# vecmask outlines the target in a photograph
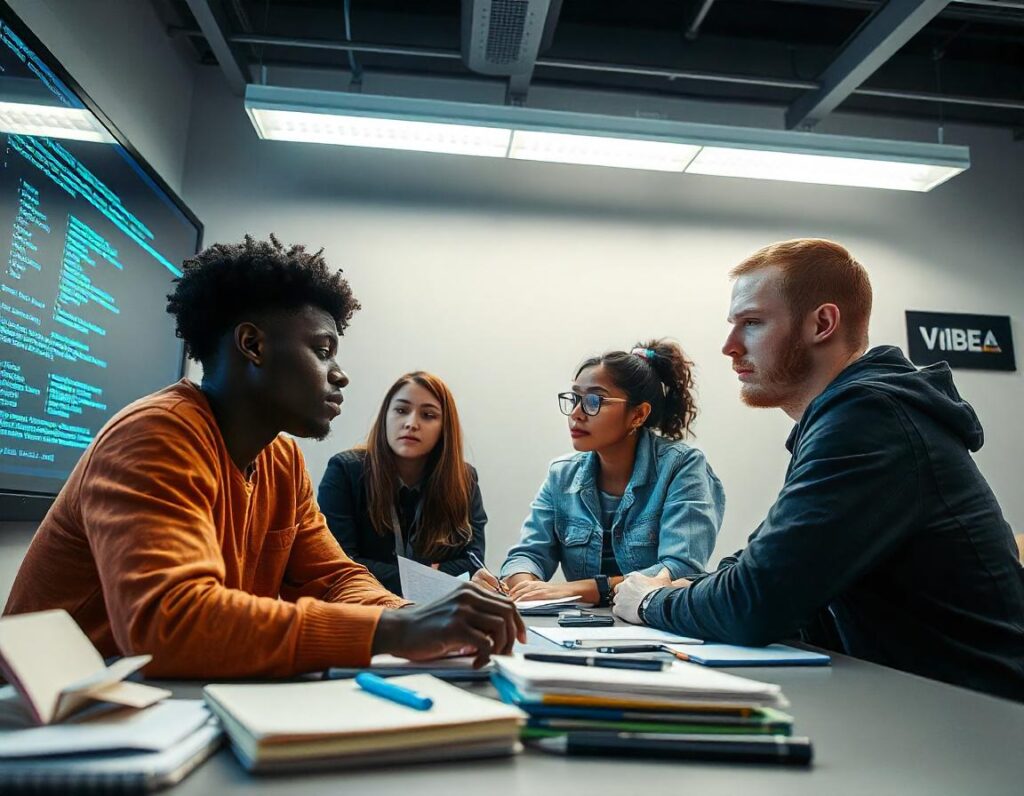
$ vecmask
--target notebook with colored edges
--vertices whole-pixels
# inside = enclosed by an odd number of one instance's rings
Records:
[[[581,700],[577,704],[602,706],[667,708],[701,705],[719,709],[729,708],[784,707],[788,704],[779,686],[674,660],[667,670],[656,672],[573,665],[527,660],[517,655],[493,657],[496,670],[523,692],[542,694],[545,702],[568,697]]]
[[[543,737],[562,734],[569,731],[600,730],[639,732],[711,733],[738,734],[768,734],[791,735],[793,720],[788,714],[770,707],[738,712],[716,713],[706,710],[681,710],[663,711],[553,705],[527,698],[510,681],[496,674],[492,682],[504,702],[518,706],[530,716],[528,724],[523,733],[523,737]]]

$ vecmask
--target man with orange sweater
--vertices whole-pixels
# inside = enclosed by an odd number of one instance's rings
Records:
[[[526,638],[522,623],[509,600],[466,585],[444,600],[409,608],[340,549],[318,508],[298,445],[286,435],[323,439],[340,410],[348,379],[335,360],[339,339],[359,305],[341,272],[331,273],[320,254],[247,237],[240,245],[214,245],[186,262],[168,306],[189,356],[204,365],[201,386],[185,379],[126,407],[107,423],[84,454],[35,535],[14,584],[5,615],[62,607],[70,613],[104,656],[152,653],[149,677],[285,676],[337,666],[365,666],[372,654],[385,652],[411,658],[432,658],[456,650],[473,651],[479,663]]]

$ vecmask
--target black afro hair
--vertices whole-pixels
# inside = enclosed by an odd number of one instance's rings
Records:
[[[183,263],[184,275],[175,280],[175,291],[168,296],[167,312],[176,317],[176,335],[184,341],[187,355],[194,360],[206,362],[212,357],[222,336],[249,315],[269,310],[296,310],[309,305],[323,309],[334,318],[339,334],[343,334],[352,316],[360,307],[341,271],[331,273],[320,251],[309,253],[302,244],[285,248],[273,234],[268,241],[257,240],[247,234],[241,244],[214,244]]]

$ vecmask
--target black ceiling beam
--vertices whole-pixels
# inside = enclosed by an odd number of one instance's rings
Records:
[[[1011,4],[1010,3],[986,4],[972,7],[962,2],[952,2],[939,15],[940,19],[967,21],[1006,26],[1024,26],[1024,2]],[[875,10],[883,4],[884,0],[763,0],[765,2],[855,10],[870,12]]]
[[[239,48],[228,40],[230,33],[228,21],[219,0],[186,0],[189,8],[205,38],[219,65],[230,89],[236,96],[242,96],[249,81],[248,74],[248,67],[245,57]]]
[[[716,0],[702,0],[701,4],[684,34],[686,39],[695,40],[699,33],[700,28]]]
[[[836,58],[819,77],[819,87],[798,98],[787,110],[785,120],[787,129],[811,127],[829,114],[940,12],[947,6],[949,0],[890,0],[878,9],[845,44]]]

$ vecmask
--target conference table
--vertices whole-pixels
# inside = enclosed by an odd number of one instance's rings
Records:
[[[681,762],[616,758],[565,757],[530,749],[517,756],[491,760],[448,762],[291,775],[257,776],[246,773],[226,746],[172,790],[173,796],[221,794],[264,794],[268,796],[303,796],[347,794],[413,796],[442,793],[487,796],[521,796],[593,794],[730,794],[839,796],[843,794],[993,794],[1013,796],[1024,795],[1024,704],[1003,700],[840,655],[833,655],[832,666],[721,669],[746,677],[779,684],[791,704],[787,711],[795,717],[794,735],[808,736],[814,741],[814,764],[807,769],[765,765]],[[201,696],[201,684],[193,682],[160,682],[181,698]],[[527,625],[554,625],[554,618],[527,618]],[[530,646],[551,643],[531,633]]]

